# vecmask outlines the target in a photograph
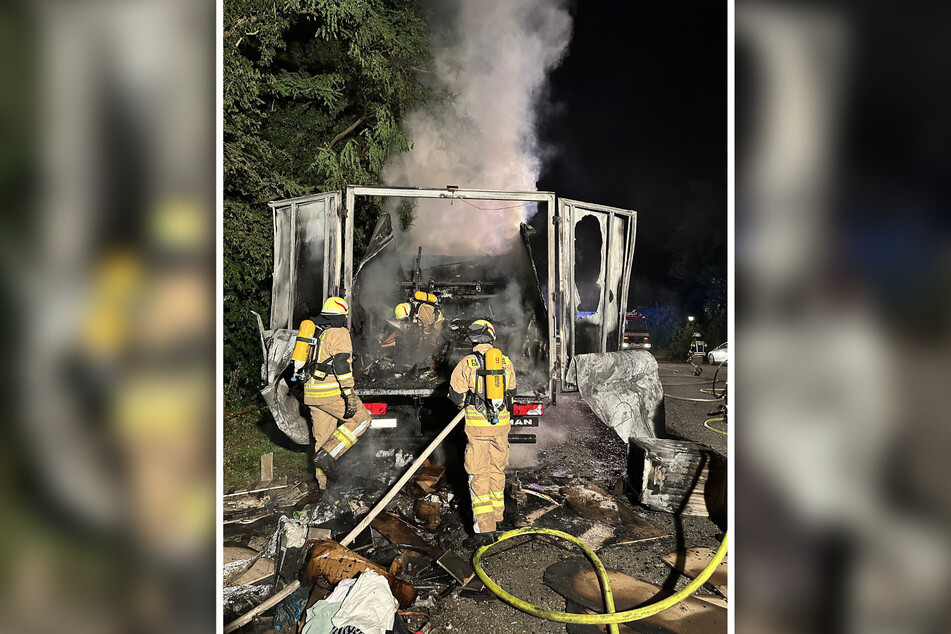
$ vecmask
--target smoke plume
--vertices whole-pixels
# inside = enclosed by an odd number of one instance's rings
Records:
[[[535,191],[541,163],[539,143],[535,131],[537,107],[549,72],[558,65],[569,45],[572,23],[564,0],[458,0],[438,3],[439,16],[434,24],[435,60],[431,79],[435,87],[448,91],[453,97],[439,107],[421,109],[409,114],[403,124],[412,144],[412,150],[391,160],[384,171],[384,180],[389,185],[441,188],[452,184],[464,188]],[[412,244],[438,243],[443,253],[482,253],[496,251],[516,234],[518,225],[536,210],[533,204],[513,208],[511,203],[484,201],[472,205],[422,199],[416,208],[409,238]],[[480,235],[479,247],[469,244],[472,235]]]

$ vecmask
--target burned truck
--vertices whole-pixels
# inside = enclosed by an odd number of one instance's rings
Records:
[[[309,443],[309,426],[289,368],[297,326],[318,313],[325,298],[337,295],[349,300],[356,389],[374,418],[372,428],[412,426],[420,434],[420,412],[434,399],[445,401],[452,367],[472,349],[464,340],[468,323],[484,318],[496,325],[498,347],[513,360],[517,379],[517,394],[513,414],[513,429],[538,426],[546,405],[556,402],[559,392],[577,390],[568,373],[569,362],[577,355],[621,350],[636,231],[636,212],[559,198],[553,192],[529,192],[348,186],[346,190],[272,202],[274,233],[274,269],[269,329],[257,315],[265,363],[262,368],[263,394],[279,428],[299,445]],[[353,217],[362,204],[375,204],[391,211],[380,215],[361,261],[355,262]],[[395,308],[416,298],[438,307],[439,324],[427,329],[400,317]],[[533,434],[512,433],[512,442],[532,442]],[[400,220],[401,210],[412,209],[410,224]]]

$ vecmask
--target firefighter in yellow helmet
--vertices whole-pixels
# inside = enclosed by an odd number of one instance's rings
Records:
[[[505,469],[509,460],[508,434],[511,428],[510,414],[516,386],[515,371],[510,359],[494,348],[495,330],[490,322],[479,319],[469,326],[467,340],[474,345],[473,352],[458,363],[451,375],[449,397],[458,406],[465,409],[465,429],[468,441],[465,452],[464,467],[469,476],[469,485],[474,521],[473,529],[476,536],[476,542],[483,543],[494,539],[497,523],[503,519],[504,505]],[[494,393],[487,388],[487,380],[497,386],[496,377],[501,377],[501,390]]]
[[[435,295],[419,291],[409,301],[398,304],[394,310],[396,320],[408,323],[404,330],[405,335],[401,338],[397,363],[409,366],[414,364],[420,367],[433,365],[433,358],[440,346],[440,340],[443,335],[444,316]]]
[[[424,301],[414,298],[409,301],[398,304],[395,308],[395,313],[396,319],[401,321],[406,320],[428,327],[432,327],[444,322],[444,317],[441,310],[438,305],[434,295],[418,293],[420,295],[426,295],[428,299]]]
[[[308,376],[304,388],[304,401],[311,411],[316,453],[314,458],[317,481],[325,487],[327,474],[332,474],[336,462],[357,440],[369,427],[372,418],[355,392],[352,368],[352,341],[347,327],[348,303],[340,297],[330,297],[324,304],[320,315],[313,320],[316,332],[309,340],[310,348],[305,370]]]

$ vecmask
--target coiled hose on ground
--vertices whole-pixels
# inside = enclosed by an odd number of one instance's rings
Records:
[[[593,625],[609,625],[609,632],[618,633],[617,624],[646,618],[669,608],[684,600],[708,580],[726,555],[729,532],[725,532],[720,545],[710,562],[699,575],[680,591],[666,598],[642,607],[622,612],[615,612],[614,601],[607,572],[603,564],[592,549],[575,536],[554,529],[527,527],[509,531],[501,535],[496,542],[479,548],[473,556],[473,566],[480,580],[498,597],[513,607],[538,617],[558,622]],[[529,603],[505,591],[489,577],[481,567],[481,558],[490,549],[502,541],[518,536],[529,534],[543,534],[561,538],[578,545],[593,564],[601,586],[606,609],[604,614],[578,614],[549,610]]]

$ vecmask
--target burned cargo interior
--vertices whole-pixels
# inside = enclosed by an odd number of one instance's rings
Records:
[[[520,206],[516,220],[507,217],[504,223],[485,223],[485,217],[473,222],[483,210],[470,209],[444,200],[402,201],[413,206],[415,214],[437,214],[442,218],[457,216],[446,232],[424,233],[400,226],[399,213],[381,214],[364,256],[354,271],[351,328],[355,353],[355,375],[362,390],[381,395],[422,395],[447,392],[451,370],[472,348],[466,340],[468,325],[479,318],[490,321],[497,331],[497,346],[514,361],[518,395],[535,396],[547,393],[549,386],[548,315],[538,270],[547,258],[547,236],[521,221],[527,215],[546,211],[533,202],[529,211]],[[399,319],[396,310],[399,305],[412,305],[415,297],[428,298],[436,308],[439,320],[433,324],[412,318]],[[488,205],[507,201],[480,201]]]
[[[518,377],[517,394],[535,399],[577,389],[567,370],[577,355],[619,351],[633,264],[636,218],[635,212],[555,197],[553,193],[462,190],[450,186],[442,190],[349,186],[346,190],[274,202],[275,258],[269,336],[261,325],[262,348],[268,356],[267,338],[282,329],[292,329],[318,313],[324,298],[338,294],[351,300],[351,330],[355,352],[354,367],[362,395],[418,397],[445,394],[452,367],[471,349],[465,338],[467,326],[477,319],[489,320],[496,328],[498,347],[511,358]],[[353,217],[379,218],[371,237],[354,236]],[[417,318],[417,293],[427,304],[432,323]]]

